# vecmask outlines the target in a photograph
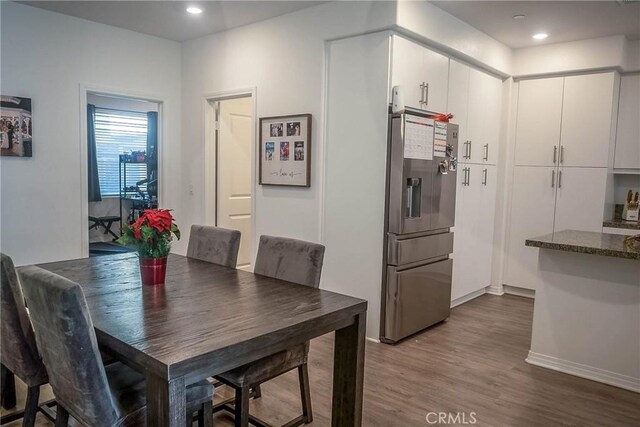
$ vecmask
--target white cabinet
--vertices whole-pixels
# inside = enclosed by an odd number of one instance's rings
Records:
[[[470,72],[469,83],[468,120],[467,125],[470,144],[470,154],[469,163],[479,163],[495,165],[497,160],[502,100],[502,84],[501,80],[472,68]]]
[[[560,231],[570,229],[586,231],[601,232],[603,223],[607,176],[608,172],[606,168],[589,168],[561,167],[558,172],[556,204],[554,226],[554,231]]]
[[[613,72],[604,73],[573,76],[565,77],[563,102],[559,160],[560,164],[564,166],[597,167],[608,167],[612,123],[615,77]]]
[[[524,246],[526,239],[568,229],[601,232],[603,223],[607,175],[607,168],[551,167],[539,167],[515,166],[514,171],[513,191],[507,251],[507,266],[505,280],[507,285],[531,289],[535,289],[538,278],[538,249]]]
[[[507,246],[507,266],[505,274],[505,281],[507,285],[531,289],[535,289],[538,279],[537,273],[538,249],[525,246],[525,240],[531,238],[551,233],[553,229],[555,206],[557,171],[556,167],[542,167],[518,166],[514,168],[513,181],[513,188],[509,230]]]
[[[614,167],[617,169],[640,169],[640,73],[623,75],[620,80],[620,92],[618,116],[615,152],[615,160]]]
[[[456,196],[456,223],[454,231],[454,240],[452,292],[452,300],[458,299],[491,285],[491,274],[493,250],[493,240],[497,186],[497,169],[496,165],[499,138],[502,92],[502,82],[498,79],[451,59],[449,73],[449,86],[447,111],[454,115],[452,122],[459,124],[458,166],[458,186]]]
[[[567,229],[590,231],[601,231],[604,217],[611,148],[612,124],[614,120],[617,78],[616,73],[609,72],[583,75],[529,80],[519,82],[514,173],[507,248],[505,284],[513,286],[536,289],[538,250],[523,246],[526,239]]]
[[[490,285],[493,249],[493,240],[497,176],[497,167],[492,165],[470,165],[462,165],[458,170],[458,187],[456,197],[456,223],[454,231],[454,240],[452,292],[452,301],[463,297]]]
[[[450,60],[449,77],[448,102],[446,112],[454,115],[450,121],[459,125],[459,134],[458,138],[459,144],[457,157],[459,161],[463,161],[463,155],[466,147],[465,142],[468,141],[468,127],[469,89],[470,67],[452,59]]]
[[[406,107],[418,108],[441,113],[446,112],[447,100],[449,58],[426,48],[418,44],[398,36],[394,35],[392,39],[391,86],[400,86]]]
[[[452,122],[460,124],[458,158],[461,163],[496,165],[499,139],[502,93],[502,84],[501,80],[453,60],[451,59],[449,79],[448,106],[447,111],[454,115]]]
[[[556,163],[559,149],[562,106],[563,87],[564,77],[543,79],[525,80],[519,82],[517,113],[515,165],[520,166],[550,166]]]
[[[614,91],[616,84],[615,74],[611,72],[574,76],[519,81],[517,113],[515,166],[550,166],[554,165],[588,167],[608,167],[614,106]]]

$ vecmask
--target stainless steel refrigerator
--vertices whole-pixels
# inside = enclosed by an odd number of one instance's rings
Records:
[[[407,109],[399,113],[390,113],[389,140],[387,162],[387,183],[384,258],[382,285],[381,342],[394,343],[421,330],[444,320],[449,316],[451,294],[453,235],[449,228],[454,226],[455,212],[458,136],[458,124],[438,122],[434,116],[422,111]]]

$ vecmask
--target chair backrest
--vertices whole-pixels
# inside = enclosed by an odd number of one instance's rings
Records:
[[[84,295],[79,285],[63,277],[37,267],[32,266],[21,269],[20,274],[23,290],[30,312],[37,343],[45,365],[49,373],[49,380],[57,401],[74,417],[86,425],[99,426],[115,425],[120,416],[109,388],[104,367],[102,363],[93,326]]]
[[[7,255],[0,253],[0,276],[1,304],[0,308],[1,326],[0,334],[1,338],[0,358],[3,365],[29,386],[36,386],[44,384],[48,381],[45,367],[39,355],[31,323],[24,303],[24,299],[15,268],[12,259]]]
[[[254,273],[287,281],[317,288],[319,285],[323,262],[325,247],[319,244],[293,239],[262,235],[260,239],[257,257],[254,269]]]
[[[192,225],[190,233],[187,253],[187,257],[234,268],[236,267],[241,235],[239,231],[210,226],[196,225]]]

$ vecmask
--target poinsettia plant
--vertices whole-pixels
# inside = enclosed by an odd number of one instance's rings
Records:
[[[144,211],[140,217],[133,223],[124,227],[122,236],[116,242],[128,246],[135,247],[141,257],[156,258],[162,258],[167,257],[170,251],[170,244],[174,235],[179,241],[180,237],[180,232],[169,209],[150,209]]]

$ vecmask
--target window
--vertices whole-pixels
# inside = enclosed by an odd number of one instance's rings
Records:
[[[119,155],[129,153],[133,151],[147,151],[147,113],[133,112],[100,108],[96,107],[95,112],[95,130],[97,162],[101,196],[116,196],[120,195],[119,182]],[[146,164],[142,164],[137,167],[127,168],[127,185],[135,185],[136,182],[147,178]]]

